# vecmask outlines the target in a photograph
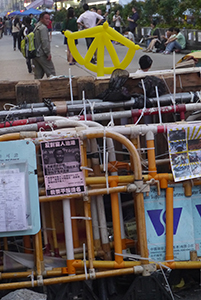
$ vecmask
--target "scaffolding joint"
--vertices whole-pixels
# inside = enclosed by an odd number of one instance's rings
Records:
[[[86,186],[86,190],[84,194],[83,195],[83,201],[89,201],[88,190]]]
[[[142,193],[146,192],[144,193],[149,193],[150,189],[150,186],[147,181],[145,184],[142,179],[140,180],[135,180],[135,184],[136,188],[135,192],[138,193]]]
[[[138,189],[137,188],[136,184],[128,184],[127,187],[127,192],[129,193],[134,192]]]
[[[44,285],[43,282],[43,276],[42,275],[38,275],[37,278],[37,286],[43,286]]]
[[[95,270],[94,268],[90,269],[89,270],[89,278],[93,280],[96,279],[96,275]]]
[[[149,276],[156,271],[156,264],[146,264],[142,266],[143,268],[143,270],[142,275],[145,276]]]

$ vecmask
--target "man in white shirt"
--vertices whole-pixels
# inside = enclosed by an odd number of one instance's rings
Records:
[[[77,21],[78,25],[82,26],[85,30],[86,29],[90,28],[95,27],[95,26],[100,24],[103,18],[103,17],[95,12],[90,11],[89,8],[88,4],[85,3],[83,6],[83,8],[85,12],[82,14],[80,16]],[[88,48],[89,48],[94,38],[86,38],[87,49]],[[97,19],[99,19],[98,23],[96,23]]]

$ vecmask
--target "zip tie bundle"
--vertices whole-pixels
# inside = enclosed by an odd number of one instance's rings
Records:
[[[108,157],[109,153],[107,151],[106,154],[106,172],[105,170],[106,184],[107,194],[109,194],[109,189],[108,174]]]
[[[172,93],[171,93],[166,81],[165,80],[164,76],[162,76],[162,78],[165,84],[169,94],[174,108],[174,112],[176,112],[176,104],[174,98],[172,97]]]
[[[104,130],[103,143],[103,170],[105,173],[106,169],[106,139],[105,128],[104,126]]]
[[[141,79],[142,86],[144,95],[144,106],[142,110],[142,112],[140,116],[136,122],[135,125],[137,125],[143,116],[144,114],[144,112],[146,108],[146,90],[143,79]]]
[[[159,119],[160,124],[162,124],[162,119],[160,107],[160,102],[159,97],[158,88],[156,85],[155,88],[157,100],[158,109]]]
[[[72,82],[71,72],[71,68],[69,68],[69,80],[70,92],[71,100],[71,104],[73,104],[73,95]]]
[[[82,101],[83,99],[84,113],[84,117],[85,123],[87,121],[86,110],[85,96],[85,92],[83,90],[82,92],[83,97]]]
[[[191,96],[191,100],[189,101],[192,103],[194,99],[194,93],[190,91],[191,92],[189,92]]]
[[[201,102],[201,90],[200,92],[198,91],[197,90],[196,94],[199,99],[197,102]]]
[[[34,272],[32,270],[32,274],[31,274],[26,277],[30,277],[32,283],[32,287],[34,287]]]
[[[110,119],[111,119],[107,126],[107,127],[114,126],[114,121],[111,109],[110,112]]]
[[[82,166],[79,168],[82,170],[86,170],[93,171],[93,169],[88,167]]]
[[[179,78],[180,88],[183,89],[182,80],[181,81],[181,76],[179,74]]]
[[[94,118],[94,112],[95,100],[92,104],[91,102],[88,98],[87,100],[88,102],[90,107],[92,116],[92,121]]]
[[[74,216],[75,217],[71,217],[71,219],[78,219],[87,220],[91,220],[93,218],[89,217],[85,217],[79,216],[78,217]]]
[[[160,269],[164,277],[166,283],[168,287],[168,289],[173,300],[175,300],[175,298],[174,297],[170,286],[166,276],[161,265],[159,265],[160,267]]]
[[[87,270],[86,263],[86,254],[85,243],[83,243],[83,257],[84,269],[86,281],[88,278]]]

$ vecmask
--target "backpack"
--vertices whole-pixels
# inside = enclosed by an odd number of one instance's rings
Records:
[[[29,58],[31,59],[36,57],[35,39],[35,35],[34,32],[29,32],[31,33],[27,34],[21,42],[21,51],[23,55],[25,58]]]

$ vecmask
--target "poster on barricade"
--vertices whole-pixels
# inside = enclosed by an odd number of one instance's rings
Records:
[[[69,139],[65,139],[45,141],[40,143],[43,168],[46,192],[46,196],[64,195],[68,195],[78,193],[83,193],[85,190],[85,184],[84,175],[81,169],[80,140],[77,138],[71,138]]]
[[[194,178],[201,177],[201,124],[194,125],[190,124],[183,124],[181,125],[172,125],[168,126],[167,130],[168,138],[168,143],[170,159],[172,171],[174,178],[175,182]]]

